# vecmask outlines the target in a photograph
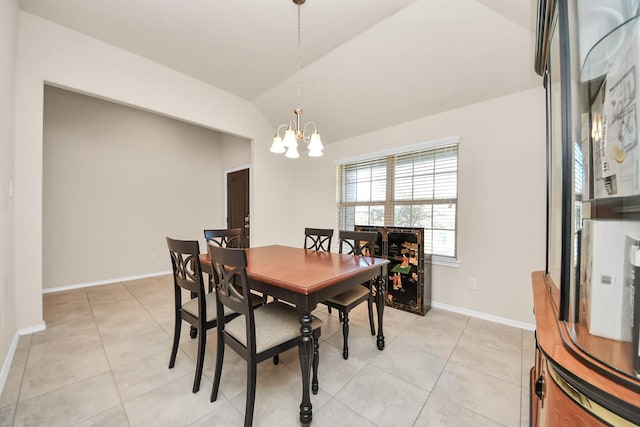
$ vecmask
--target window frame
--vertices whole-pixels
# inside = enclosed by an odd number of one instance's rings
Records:
[[[426,203],[435,206],[439,204],[455,203],[454,238],[454,256],[432,254],[432,262],[436,264],[456,267],[460,266],[458,248],[459,182],[460,137],[456,136],[377,152],[369,153],[365,155],[351,157],[336,160],[336,223],[339,229],[342,225],[341,212],[343,208],[351,206],[355,207],[360,206],[385,206],[384,225],[390,227],[395,225],[386,223],[395,215],[386,211],[400,205],[422,205]],[[436,150],[450,145],[456,145],[456,191],[455,198],[423,199],[411,200],[392,199],[395,177],[388,176],[389,171],[393,171],[393,158],[423,151]],[[373,165],[376,161],[380,162],[384,160],[386,164],[385,191],[385,200],[351,201],[344,203],[341,199],[343,195],[344,183],[340,170],[346,165],[371,161]],[[438,227],[431,227],[435,231]],[[354,226],[356,221],[354,217]]]

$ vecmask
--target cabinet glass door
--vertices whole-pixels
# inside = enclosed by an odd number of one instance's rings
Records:
[[[547,270],[549,281],[559,287],[558,311],[572,340],[587,354],[623,374],[634,387],[640,387],[637,380],[640,374],[640,134],[638,130],[640,103],[640,30],[637,0],[597,1],[558,0],[550,2],[557,7],[557,24],[553,27],[548,45],[545,83],[547,92],[548,184],[548,233]]]

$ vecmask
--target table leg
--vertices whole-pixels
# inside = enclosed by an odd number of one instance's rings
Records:
[[[301,342],[299,348],[299,353],[303,383],[302,391],[303,389],[302,401],[300,405],[300,420],[303,426],[307,427],[311,424],[312,418],[312,405],[310,399],[310,380],[313,351],[312,322],[312,317],[308,312],[300,316],[301,329]]]
[[[313,394],[315,395],[318,393],[319,389],[317,373],[319,364],[319,337],[313,336],[313,349],[314,347],[312,366],[312,376],[311,389]]]
[[[384,275],[380,275],[376,281],[377,290],[376,295],[376,305],[378,317],[377,345],[379,350],[383,350],[385,346],[385,340],[383,332],[383,315],[385,304],[385,280]]]

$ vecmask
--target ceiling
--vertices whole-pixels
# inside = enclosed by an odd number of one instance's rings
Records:
[[[455,108],[539,86],[541,82],[533,71],[536,0],[309,0],[301,6],[302,44],[301,103],[305,119],[315,121],[326,144]],[[298,83],[296,46],[297,6],[289,0],[68,0],[20,0],[21,9],[162,64],[252,102],[274,127],[293,118]]]

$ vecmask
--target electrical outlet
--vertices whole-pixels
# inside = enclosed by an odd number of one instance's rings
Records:
[[[476,278],[469,278],[468,283],[468,288],[473,290],[477,290],[477,282]]]

